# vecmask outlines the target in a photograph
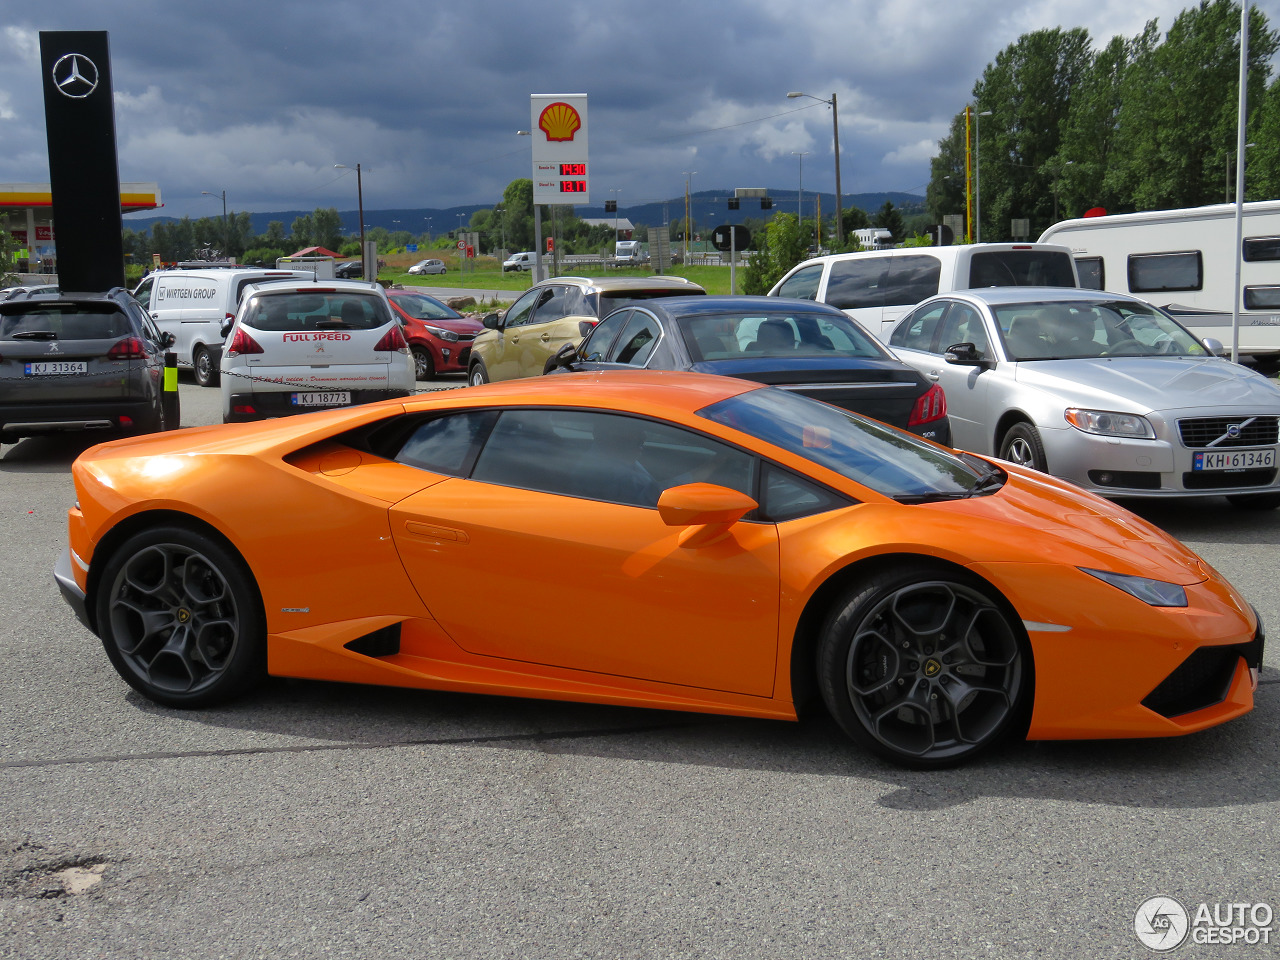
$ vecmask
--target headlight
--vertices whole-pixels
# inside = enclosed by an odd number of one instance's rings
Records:
[[[1150,423],[1142,416],[1115,412],[1068,408],[1065,412],[1065,419],[1074,427],[1084,432],[1097,435],[1146,439],[1155,439],[1155,433]]]
[[[1163,607],[1184,607],[1188,606],[1186,591],[1182,586],[1162,581],[1081,567],[1082,571],[1114,586],[1152,606]]]
[[[454,331],[426,324],[424,324],[425,329],[430,333],[440,339],[448,341],[458,341],[459,337],[458,333]]]

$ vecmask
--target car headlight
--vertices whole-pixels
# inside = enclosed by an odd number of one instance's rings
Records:
[[[1110,584],[1144,602],[1150,605],[1160,607],[1186,607],[1188,603],[1185,589],[1180,585],[1146,578],[1080,567],[1081,571]]]
[[[1155,439],[1155,432],[1149,421],[1144,417],[1132,414],[1074,408],[1068,408],[1065,412],[1065,419],[1074,427],[1084,432],[1097,435],[1143,439]]]
[[[448,341],[458,341],[459,337],[458,333],[454,331],[426,324],[424,324],[425,329],[430,333],[440,339]]]

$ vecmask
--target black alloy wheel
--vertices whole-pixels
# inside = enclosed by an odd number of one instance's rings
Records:
[[[102,574],[96,600],[97,627],[108,656],[124,680],[152,701],[176,707],[206,706],[244,693],[265,676],[265,619],[257,587],[240,558],[212,538],[181,527],[160,527],[134,535],[112,554]]]
[[[1025,634],[1013,613],[983,584],[959,571],[903,569],[875,576],[851,588],[837,603],[824,628],[819,650],[818,681],[825,701],[835,719],[850,737],[880,756],[904,766],[928,769],[965,762],[1001,739],[1024,717],[1031,688],[1031,666]]]

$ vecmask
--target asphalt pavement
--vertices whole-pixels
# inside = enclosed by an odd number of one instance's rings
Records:
[[[1015,744],[962,769],[913,774],[860,753],[823,717],[796,724],[540,701],[272,680],[250,698],[212,710],[182,711],[155,706],[128,689],[60,598],[50,574],[65,537],[65,511],[75,498],[67,469],[86,439],[31,439],[0,449],[0,872],[0,957],[23,958],[656,958],[1141,958],[1155,955],[1134,936],[1135,911],[1149,898],[1164,894],[1186,904],[1264,903],[1280,912],[1280,741],[1280,651],[1271,644],[1254,713],[1199,736],[1155,741]],[[1185,541],[1237,585],[1270,624],[1280,624],[1280,513],[1246,513],[1215,500],[1141,507],[1141,514]],[[1184,944],[1175,957],[1272,957],[1280,938],[1273,922],[1270,944]],[[573,616],[573,586],[533,570],[528,599]],[[218,392],[182,383],[184,424],[218,422]]]

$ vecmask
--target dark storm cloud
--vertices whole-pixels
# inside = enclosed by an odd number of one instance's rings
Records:
[[[362,163],[366,208],[493,203],[509,180],[529,174],[529,141],[514,134],[530,125],[528,94],[588,92],[593,200],[621,191],[622,204],[679,195],[691,170],[694,190],[751,185],[790,189],[800,178],[800,150],[805,189],[834,189],[830,109],[811,100],[786,100],[789,89],[839,99],[844,192],[923,190],[933,149],[988,62],[1023,32],[1048,26],[1087,27],[1098,44],[1117,34],[1132,36],[1152,17],[1165,29],[1185,4],[1152,0],[1048,0],[947,2],[943,0],[813,0],[801,6],[755,0],[713,5],[654,0],[628,8],[557,0],[534,6],[493,2],[269,3],[234,0],[213,5],[125,0],[110,5],[73,0],[13,16],[0,32],[0,182],[48,179],[36,40],[41,29],[107,29],[111,36],[122,179],[159,181],[168,212],[198,216],[217,212],[202,191],[225,191],[232,209],[352,208],[355,177],[333,165]],[[1276,26],[1277,0],[1259,5]]]

